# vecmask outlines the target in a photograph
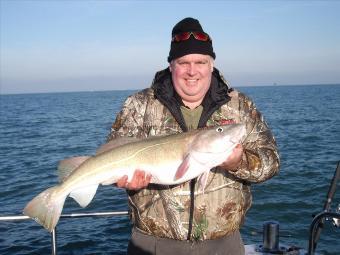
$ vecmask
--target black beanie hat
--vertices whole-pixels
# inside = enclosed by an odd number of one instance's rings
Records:
[[[197,40],[191,35],[189,39],[184,41],[176,42],[171,42],[171,46],[170,51],[168,58],[169,63],[174,59],[181,57],[188,54],[195,54],[193,53],[208,55],[215,59],[217,57],[213,51],[212,42],[211,40],[207,41],[203,41]],[[176,35],[185,32],[202,32],[206,34],[203,30],[198,20],[191,18],[185,18],[179,22],[175,25],[172,31],[172,39]]]

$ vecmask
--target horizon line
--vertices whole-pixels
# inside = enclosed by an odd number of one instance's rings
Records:
[[[26,92],[2,93],[0,90],[0,96],[11,95],[20,95],[39,94],[43,94],[74,93],[90,93],[103,92],[124,91],[139,91],[147,88],[149,87],[144,87],[146,88],[126,89],[115,89],[109,90],[105,89],[101,90],[85,90],[65,91],[46,91]],[[263,85],[250,85],[231,86],[231,88],[240,88],[265,87],[285,87],[285,86],[289,87],[308,86],[339,86],[340,82],[338,83],[325,83],[305,84],[278,84],[278,83]]]

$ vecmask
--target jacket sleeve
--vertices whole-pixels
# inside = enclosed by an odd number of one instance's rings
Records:
[[[239,109],[241,122],[246,123],[247,136],[243,144],[244,151],[242,159],[238,169],[234,172],[229,172],[232,174],[241,179],[251,183],[263,182],[278,173],[279,169],[280,161],[275,139],[262,115],[251,100],[243,94],[239,93]]]
[[[110,133],[107,137],[107,142],[117,138],[125,136],[141,138],[142,134],[143,120],[143,116],[144,114],[143,109],[145,112],[145,107],[138,98],[138,95],[133,95],[128,97],[124,103],[122,108],[120,112],[118,113],[116,118],[114,122],[111,127]]]

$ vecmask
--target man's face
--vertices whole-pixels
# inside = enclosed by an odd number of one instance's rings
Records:
[[[175,90],[182,99],[183,103],[190,108],[194,108],[201,104],[202,101],[210,86],[212,72],[213,70],[213,62],[212,58],[208,55],[198,54],[189,54],[182,57],[176,59],[171,62],[170,66],[170,70],[172,74],[172,79]]]

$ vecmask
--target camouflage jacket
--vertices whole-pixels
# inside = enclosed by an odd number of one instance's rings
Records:
[[[202,103],[203,111],[198,127],[232,123],[246,123],[247,137],[243,145],[244,149],[243,159],[237,171],[229,172],[218,167],[211,170],[205,191],[202,195],[196,188],[194,198],[193,226],[190,239],[196,240],[215,239],[229,234],[239,229],[243,222],[246,212],[250,207],[252,200],[250,189],[250,184],[265,181],[277,173],[279,168],[279,158],[274,138],[262,116],[250,99],[242,93],[230,89],[218,70],[214,69],[211,86]],[[130,136],[144,138],[149,136],[171,134],[187,131],[180,109],[181,102],[173,88],[170,71],[166,69],[157,73],[151,87],[135,94],[127,98],[111,129],[108,140],[123,136]],[[150,184],[147,188],[136,192],[128,191],[132,220],[135,226],[146,233],[161,237],[183,240],[187,239],[190,207],[190,186],[188,182],[181,185],[173,186],[166,186]]]

